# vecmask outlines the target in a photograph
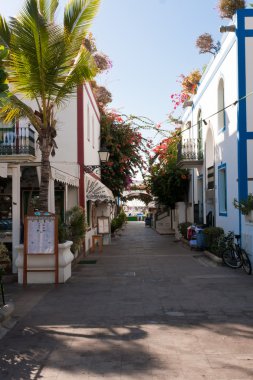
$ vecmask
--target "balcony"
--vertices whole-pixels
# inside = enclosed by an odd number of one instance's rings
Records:
[[[4,128],[0,128],[0,162],[7,161],[33,161],[35,158],[35,133],[30,126],[21,126],[23,127]]]
[[[182,139],[182,140],[178,145],[178,166],[182,168],[188,168],[186,169],[194,168],[198,168],[202,166],[203,164],[203,150],[201,147],[202,145],[199,139]]]

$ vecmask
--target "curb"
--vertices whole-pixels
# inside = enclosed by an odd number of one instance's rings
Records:
[[[223,262],[221,258],[208,251],[204,250],[204,254],[206,255],[212,260],[218,264],[223,265]]]
[[[210,252],[206,250],[201,251],[211,260],[215,262],[220,265],[224,265],[223,264],[222,258],[221,258]],[[180,240],[183,245],[188,247],[189,248],[190,248],[189,243],[186,239],[182,238]]]

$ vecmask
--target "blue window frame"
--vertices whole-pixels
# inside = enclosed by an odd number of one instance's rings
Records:
[[[222,216],[227,216],[227,171],[226,164],[221,164],[223,165],[218,166],[218,195],[219,211],[219,215]]]

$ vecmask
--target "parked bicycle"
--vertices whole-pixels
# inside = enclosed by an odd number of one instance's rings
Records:
[[[243,267],[243,268],[248,275],[250,275],[252,271],[252,267],[251,262],[245,250],[241,248],[240,243],[240,241],[241,235],[237,235],[230,231],[227,235],[223,236],[222,240],[220,243],[220,247],[222,247],[222,259],[225,264],[230,267],[235,269]],[[236,243],[235,241],[236,238]]]

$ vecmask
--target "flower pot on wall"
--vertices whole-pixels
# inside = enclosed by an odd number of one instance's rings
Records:
[[[30,254],[27,259],[27,283],[32,284],[41,283],[46,284],[55,283],[55,256],[46,254],[42,255]],[[65,241],[67,242],[58,245],[59,267],[59,283],[65,283],[71,276],[71,264],[74,258],[74,256],[69,248],[72,246],[72,241]],[[16,247],[18,251],[18,256],[16,261],[16,265],[18,269],[18,283],[23,285],[23,273],[24,251],[24,245],[20,245]],[[29,272],[29,269],[37,271],[35,272]],[[42,272],[39,271],[41,268]],[[43,270],[48,270],[43,272]]]

